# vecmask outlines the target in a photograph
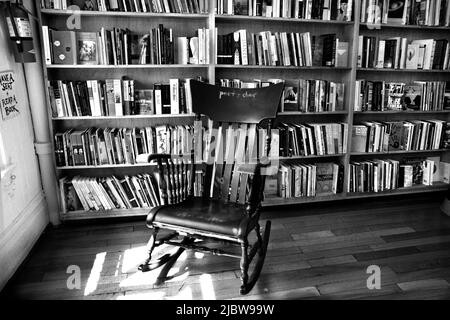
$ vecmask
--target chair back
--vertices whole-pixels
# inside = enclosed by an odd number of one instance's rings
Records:
[[[273,119],[277,116],[278,107],[284,87],[283,83],[276,84],[268,87],[253,89],[241,89],[220,87],[197,81],[192,80],[190,84],[191,90],[193,111],[197,114],[203,114],[209,117],[208,128],[204,133],[201,122],[197,120],[194,129],[196,154],[201,153],[206,164],[206,169],[203,176],[203,195],[227,202],[235,202],[244,205],[248,199],[248,192],[251,181],[249,173],[241,173],[236,170],[237,166],[244,163],[258,163],[261,157],[269,154],[271,141],[271,127]],[[269,120],[265,129],[260,128],[259,124],[265,119]]]

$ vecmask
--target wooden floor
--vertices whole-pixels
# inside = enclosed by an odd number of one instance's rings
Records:
[[[336,203],[327,205],[319,204],[264,212],[263,219],[272,219],[272,230],[268,254],[259,282],[248,296],[243,297],[238,294],[239,284],[239,260],[184,252],[169,274],[171,279],[159,285],[158,278],[162,268],[143,274],[135,268],[145,257],[145,244],[148,239],[148,232],[143,222],[135,221],[81,225],[68,225],[47,231],[33,251],[29,258],[3,292],[8,298],[35,299],[286,299],[450,299],[450,218],[440,212],[439,207],[441,198],[418,197],[413,198],[398,198]],[[371,290],[367,289],[367,266],[378,265],[381,269],[381,290]],[[68,277],[67,268],[71,265],[79,266],[81,273],[81,289],[72,291],[67,288]]]

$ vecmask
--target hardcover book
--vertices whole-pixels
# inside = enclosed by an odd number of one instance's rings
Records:
[[[53,61],[54,64],[64,64],[71,65],[77,63],[76,47],[76,35],[74,31],[59,31],[51,30],[52,47]]]

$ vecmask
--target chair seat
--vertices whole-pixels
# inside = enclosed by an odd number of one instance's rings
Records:
[[[166,225],[171,225],[183,228],[200,231],[208,233],[215,233],[229,237],[240,238],[246,235],[248,231],[253,229],[255,220],[247,216],[244,205],[238,205],[234,203],[227,204],[221,201],[201,198],[194,198],[185,201],[179,204],[159,207],[152,209],[147,218],[147,225],[150,226],[154,223],[160,223]]]

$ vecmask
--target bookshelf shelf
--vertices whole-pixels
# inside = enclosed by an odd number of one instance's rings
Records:
[[[273,66],[251,65],[232,65],[218,64],[214,67],[217,69],[257,69],[278,70],[276,69],[283,70],[287,70],[310,71],[315,70],[324,71],[322,70],[331,71],[348,71],[352,70],[351,68],[347,67],[334,67],[312,66],[305,67],[289,66]]]
[[[440,26],[430,26],[410,25],[388,24],[383,24],[375,26],[376,25],[365,23],[360,23],[360,26],[367,29],[372,30],[381,31],[384,29],[393,29],[414,30],[418,30],[439,31],[450,31],[450,27]]]
[[[298,112],[292,111],[294,112],[282,112],[278,114],[279,117],[298,116],[313,116],[315,117],[335,115],[348,115],[348,112],[346,111],[323,112]]]
[[[215,19],[217,22],[226,21],[235,22],[233,21],[247,22],[252,23],[250,22],[260,21],[266,23],[281,23],[314,24],[320,24],[338,26],[345,26],[354,25],[354,21],[342,21],[330,20],[308,19],[284,18],[279,18],[256,16],[234,15],[215,15]]]
[[[420,185],[407,188],[402,188],[375,193],[376,192],[364,193],[343,193],[334,195],[303,198],[288,198],[288,199],[277,197],[267,197],[263,203],[263,207],[272,207],[290,205],[299,205],[311,203],[346,200],[370,198],[411,194],[428,193],[447,191],[450,185],[440,182],[430,186],[424,186]]]
[[[401,188],[393,190],[389,190],[376,193],[375,192],[365,193],[348,193],[346,197],[350,199],[363,198],[385,196],[398,195],[416,193],[424,193],[433,192],[444,191],[448,190],[449,186],[450,185],[440,182],[434,184],[431,186],[427,186],[419,185],[407,188]]]
[[[296,198],[289,198],[271,197],[267,197],[262,204],[263,207],[273,207],[278,206],[293,205],[313,203],[330,201],[345,200],[346,196],[345,192],[340,194],[331,195],[323,196],[310,197]]]
[[[354,112],[354,114],[359,116],[366,115],[371,115],[369,116],[378,115],[395,115],[399,114],[404,115],[404,114],[408,115],[412,115],[441,114],[450,114],[450,110],[440,110],[438,111],[374,111],[358,112]]]
[[[374,156],[385,155],[389,155],[418,154],[419,154],[442,153],[450,151],[449,149],[440,149],[436,150],[429,150],[409,151],[401,151],[381,152],[375,152],[377,153],[372,152],[358,153],[351,153],[351,156],[359,156],[357,157],[364,156]]]
[[[108,11],[107,12],[101,11],[87,11],[79,10],[81,11],[69,10],[45,9],[41,9],[41,13],[45,15],[54,16],[68,16],[76,14],[82,17],[116,17],[139,18],[151,18],[166,19],[170,18],[177,19],[207,19],[209,16],[209,14],[193,14],[171,13],[154,13],[130,12]]]
[[[130,120],[143,119],[147,119],[152,120],[150,119],[179,118],[190,118],[194,119],[196,117],[192,114],[179,114],[175,115],[167,114],[162,115],[136,115],[114,116],[105,116],[95,117],[91,116],[71,117],[66,117],[52,118],[52,121],[64,121],[95,120],[124,120],[126,119]]]
[[[303,156],[283,157],[271,158],[269,159],[274,161],[278,160],[280,161],[293,160],[299,160],[314,159],[333,158],[345,157],[345,154],[331,154],[329,155],[317,155]]]
[[[150,167],[154,166],[154,164],[144,163],[140,163],[138,164],[124,164],[106,165],[102,165],[94,166],[96,165],[78,166],[74,166],[58,167],[55,169],[64,171],[75,170],[89,170],[108,169],[112,169],[129,168]]]
[[[65,221],[78,220],[104,219],[107,218],[130,217],[142,217],[147,215],[150,209],[148,208],[133,208],[135,209],[120,210],[98,211],[76,211],[60,213],[61,220]]]
[[[198,69],[208,68],[208,65],[204,64],[159,64],[161,65],[153,64],[137,64],[135,65],[46,65],[47,69],[91,69],[95,70],[106,69],[110,70],[121,69],[183,69],[181,68],[191,69],[200,68]]]
[[[358,68],[357,71],[362,72],[380,72],[380,73],[384,72],[386,73],[390,72],[397,73],[450,73],[450,70],[428,70],[408,69],[395,69],[375,68]]]

